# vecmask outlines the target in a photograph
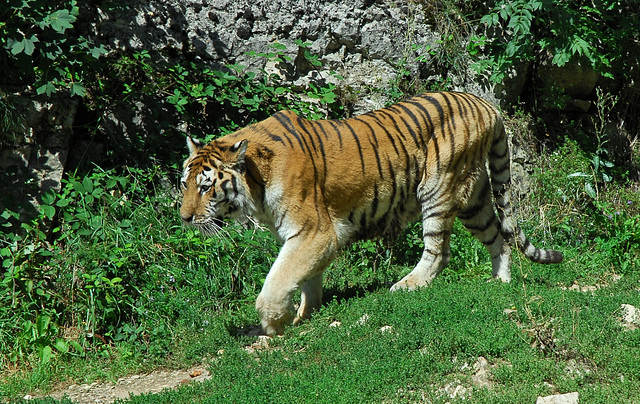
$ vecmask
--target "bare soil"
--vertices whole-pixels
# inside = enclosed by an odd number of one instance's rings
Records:
[[[56,399],[67,397],[77,404],[105,404],[112,403],[117,399],[125,399],[136,395],[161,392],[166,389],[172,389],[187,383],[201,382],[212,377],[209,372],[204,366],[197,366],[190,369],[182,370],[160,370],[145,374],[139,374],[118,379],[117,383],[96,383],[77,385],[72,385],[65,389],[59,390],[48,395]]]

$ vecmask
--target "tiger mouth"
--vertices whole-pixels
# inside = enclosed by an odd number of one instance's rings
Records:
[[[218,218],[208,218],[207,220],[201,221],[185,221],[183,222],[189,226],[192,226],[196,228],[204,234],[210,235],[214,235],[220,232],[225,227],[229,224],[222,219]]]

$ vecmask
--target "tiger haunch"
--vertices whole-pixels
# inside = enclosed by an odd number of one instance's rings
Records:
[[[185,162],[182,180],[183,200],[180,213],[183,220],[210,233],[217,231],[220,220],[245,215],[253,216],[271,229],[283,246],[267,277],[256,304],[265,333],[281,334],[285,324],[308,317],[322,302],[322,273],[342,247],[355,240],[396,235],[416,218],[422,217],[424,245],[422,257],[414,270],[393,286],[391,290],[412,289],[429,284],[448,263],[450,255],[449,243],[454,219],[458,217],[468,230],[486,246],[491,256],[494,277],[507,282],[511,280],[509,243],[516,245],[527,258],[540,263],[562,262],[562,253],[535,248],[515,221],[509,195],[510,161],[507,139],[499,112],[487,101],[469,94],[444,92],[426,94],[347,120],[308,121],[289,111],[279,112],[265,120],[205,145],[189,138],[187,142],[191,154]],[[301,303],[294,319],[291,298],[297,289],[301,290]]]

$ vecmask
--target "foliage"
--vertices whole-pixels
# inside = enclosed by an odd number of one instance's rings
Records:
[[[80,11],[76,0],[32,0],[28,1],[18,0],[10,0],[0,11],[0,75],[4,83],[34,85],[37,93],[49,95],[61,88],[67,88],[71,95],[85,96],[84,76],[106,50],[101,46],[94,46],[90,40],[81,36],[69,35],[73,29]]]
[[[549,55],[553,64],[561,67],[573,59],[586,59],[593,69],[605,77],[612,78],[616,75],[623,77],[630,73],[628,51],[639,36],[636,27],[638,16],[638,9],[634,1],[599,0],[594,2],[586,2],[539,0],[521,0],[513,1],[499,0],[489,12],[481,17],[480,22],[487,28],[483,34],[472,38],[471,44],[474,50],[478,44],[487,48],[487,58],[477,62],[475,68],[480,72],[489,71],[490,79],[495,82],[502,82],[509,69],[520,61],[543,60]]]
[[[97,92],[105,92],[110,95],[109,104],[127,103],[131,104],[150,96],[162,100],[170,108],[166,111],[176,116],[178,122],[189,123],[183,129],[198,137],[209,135],[212,127],[217,128],[219,134],[223,134],[267,117],[282,109],[291,109],[310,119],[337,117],[341,108],[334,84],[319,75],[302,90],[294,88],[282,75],[237,64],[227,65],[217,68],[194,62],[181,62],[176,64],[154,61],[147,50],[128,55],[123,55],[115,62],[113,75],[101,77],[96,93],[94,108],[99,111],[102,107]],[[286,55],[284,44],[273,43],[267,53],[252,52],[247,55],[255,59],[255,64],[262,65],[266,62],[277,63],[284,71],[293,61]],[[321,63],[308,49],[309,43],[296,41],[304,62],[317,69]],[[327,74],[340,81],[335,71]],[[163,121],[168,121],[167,117],[162,117]]]
[[[210,140],[266,118],[281,109],[291,109],[308,118],[337,118],[342,108],[335,83],[341,78],[335,73],[310,74],[307,86],[294,86],[287,75],[301,59],[314,70],[320,61],[308,51],[308,43],[298,41],[299,56],[294,60],[288,57],[281,44],[272,44],[268,53],[250,53],[248,66],[238,65],[213,66],[187,59],[179,59],[171,63],[147,50],[110,56],[107,60],[111,68],[99,72],[88,90],[85,105],[88,111],[83,117],[82,131],[100,143],[105,143],[109,152],[108,161],[100,164],[136,164],[140,161],[159,161],[175,163],[183,157],[185,134],[204,140]],[[128,131],[110,130],[114,122],[129,115],[135,110],[141,122]],[[268,63],[279,68],[267,70],[258,67]]]
[[[7,210],[2,214],[4,229],[1,244],[3,282],[0,286],[0,330],[0,344],[7,355],[2,361],[25,362],[34,351],[43,363],[48,362],[54,353],[83,355],[86,351],[109,352],[103,350],[110,342],[125,341],[149,352],[165,352],[164,341],[148,344],[150,337],[167,339],[172,322],[164,320],[186,315],[195,308],[190,301],[214,310],[235,305],[234,301],[255,295],[274,252],[262,234],[257,242],[255,231],[233,232],[218,242],[203,240],[175,224],[174,200],[163,191],[154,197],[154,184],[160,173],[130,169],[126,176],[98,170],[83,178],[70,177],[60,193],[46,195],[40,208],[40,215],[31,222],[16,224],[17,214]],[[252,263],[241,266],[233,264],[240,256]],[[263,270],[248,275],[254,264]],[[218,265],[209,264],[209,255],[216,257]],[[175,293],[185,287],[193,287],[190,292]],[[62,334],[70,334],[72,338],[62,339]]]
[[[546,217],[550,222],[545,226],[549,234],[553,234],[553,243],[571,249],[586,250],[590,253],[575,258],[574,264],[564,276],[577,273],[586,282],[599,282],[611,272],[622,275],[629,275],[640,263],[640,238],[640,224],[637,219],[639,214],[640,198],[632,183],[618,183],[614,179],[605,186],[600,184],[597,192],[592,192],[589,186],[592,182],[583,183],[582,177],[569,175],[566,173],[585,172],[592,167],[592,156],[584,152],[573,141],[569,141],[548,157],[557,168],[550,170],[546,164],[536,170],[536,177],[539,183],[536,193],[531,195],[528,204],[539,207],[538,215]],[[598,258],[593,258],[592,250],[598,251]],[[559,278],[561,274],[552,274],[552,278]]]
[[[0,92],[0,146],[7,142],[9,143],[14,142],[23,129],[23,118],[20,110],[8,96],[1,91]]]

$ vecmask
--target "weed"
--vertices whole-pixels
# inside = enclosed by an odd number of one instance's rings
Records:
[[[597,141],[596,148],[591,157],[591,173],[580,172],[576,172],[569,174],[570,178],[576,177],[585,178],[585,191],[592,199],[598,199],[599,188],[612,181],[612,176],[609,171],[614,168],[614,164],[609,156],[609,151],[606,146],[609,141],[605,128],[607,118],[617,102],[617,98],[609,94],[605,94],[601,88],[597,88],[597,93],[598,97],[597,110],[598,110],[597,119],[594,119],[595,134]]]

